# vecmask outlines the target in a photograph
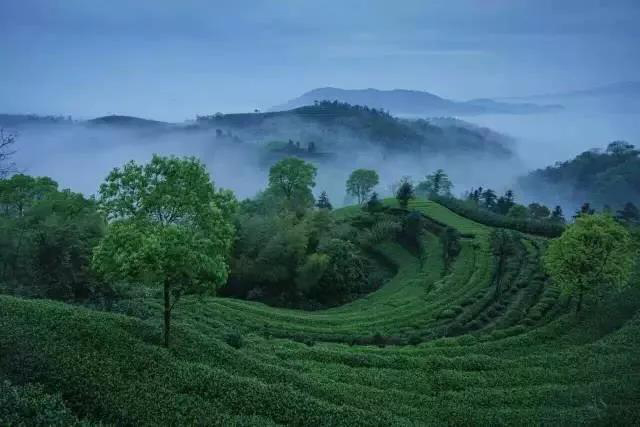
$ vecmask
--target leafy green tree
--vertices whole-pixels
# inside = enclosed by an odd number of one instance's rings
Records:
[[[506,215],[511,218],[521,219],[525,219],[528,218],[529,213],[528,209],[524,206],[519,204],[514,204],[509,210]]]
[[[243,283],[258,284],[263,285],[269,294],[284,293],[290,293],[294,284],[295,274],[308,252],[311,229],[307,222],[299,221],[293,213],[285,212],[279,214],[259,215],[241,215],[238,222],[238,235],[234,246],[230,284],[239,288]],[[315,230],[320,234],[323,228],[319,225]]]
[[[441,196],[451,196],[451,192],[453,185],[448,176],[443,169],[438,169],[433,174],[427,175],[425,180],[416,186],[416,193],[424,194],[428,197]]]
[[[132,161],[112,171],[101,186],[99,203],[110,222],[107,233],[95,250],[93,258],[94,267],[106,280],[141,282],[162,287],[164,298],[164,345],[169,347],[171,314],[173,308],[183,294],[212,290],[226,282],[228,271],[228,261],[234,233],[231,217],[235,207],[235,199],[229,191],[216,191],[203,164],[194,158],[162,157],[155,155],[149,163],[141,166]]]
[[[366,285],[368,276],[366,262],[359,250],[353,243],[342,239],[330,238],[319,247],[318,253],[310,257],[301,271],[311,296],[322,303],[335,303]]]
[[[326,192],[327,191],[322,191],[322,192],[319,197],[317,202],[316,205],[319,209],[323,209],[332,210],[332,205]]]
[[[358,204],[364,203],[373,189],[379,182],[379,176],[374,170],[364,169],[358,169],[353,171],[347,181],[346,186],[347,194],[357,198]]]
[[[396,193],[396,197],[401,207],[406,209],[408,205],[409,200],[415,198],[414,187],[412,183],[408,179],[403,179]]]
[[[548,207],[537,203],[532,203],[528,205],[528,213],[530,217],[534,219],[541,220],[548,219],[551,214],[551,212]]]
[[[315,166],[300,159],[294,157],[290,157],[281,160],[271,167],[269,173],[269,189],[275,194],[284,198],[286,203],[286,207],[292,210],[303,210],[313,206],[314,200],[311,189],[315,186],[315,181],[317,170]]]
[[[575,311],[581,311],[584,295],[595,293],[604,288],[618,288],[627,284],[632,271],[637,252],[633,247],[629,233],[610,216],[600,214],[580,215],[574,224],[570,225],[560,237],[552,240],[544,257],[544,264],[546,269],[555,282],[568,294],[577,296],[578,301]]]
[[[22,217],[27,210],[36,202],[43,199],[48,195],[58,191],[58,184],[49,177],[34,177],[22,174],[17,174],[8,179],[0,180],[0,209],[4,215],[11,216]]]
[[[84,300],[104,291],[96,282],[90,267],[90,260],[92,250],[104,233],[104,219],[97,211],[95,202],[69,190],[59,191],[55,182],[48,178],[36,178],[24,175],[14,175],[10,179],[0,180],[0,282],[9,293],[33,297],[43,297],[61,300]]]

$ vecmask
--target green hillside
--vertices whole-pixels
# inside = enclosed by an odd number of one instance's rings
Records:
[[[270,307],[256,302],[214,297],[185,297],[175,315],[172,348],[161,348],[161,299],[150,297],[129,307],[129,315],[109,313],[56,302],[0,296],[0,421],[66,425],[77,422],[135,425],[215,424],[220,425],[425,425],[440,424],[515,425],[546,424],[568,425],[587,424],[633,425],[640,420],[640,291],[633,288],[577,315],[572,309],[573,302],[551,285],[539,266],[546,239],[509,232],[515,248],[500,276],[489,243],[491,228],[464,218],[433,202],[417,199],[408,205],[434,221],[455,228],[463,235],[460,253],[446,271],[436,227],[424,235],[421,253],[413,253],[393,242],[380,243],[374,250],[396,266],[396,276],[377,291],[344,306],[313,312]],[[358,214],[353,207],[334,211],[334,216],[344,219]]]
[[[490,133],[480,128],[471,127],[467,124],[450,122],[445,126],[425,120],[411,120],[398,118],[382,110],[335,101],[323,101],[314,104],[300,107],[288,111],[223,114],[197,117],[195,127],[206,129],[214,127],[233,131],[248,139],[267,138],[301,139],[304,144],[312,141],[322,148],[337,151],[356,148],[365,142],[370,143],[392,153],[413,153],[420,152],[457,154],[482,153],[505,159],[513,156],[508,138],[495,132]]]

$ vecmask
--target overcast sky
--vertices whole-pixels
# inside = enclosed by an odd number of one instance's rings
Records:
[[[0,112],[60,114],[88,117],[114,113],[170,120],[184,120],[203,113],[248,111],[278,104],[316,87],[330,86],[348,88],[417,89],[456,99],[522,95],[580,89],[623,80],[638,80],[640,63],[640,1],[550,0],[415,0],[339,0],[335,1],[271,0],[201,1],[179,0],[1,0],[0,5]]]

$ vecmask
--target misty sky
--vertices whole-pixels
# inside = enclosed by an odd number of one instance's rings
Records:
[[[640,1],[547,0],[345,1],[316,1],[236,0],[232,2],[148,0],[1,0],[0,5],[0,112],[54,114],[69,114],[82,118],[113,113],[180,121],[203,113],[247,111],[276,105],[315,87],[330,86],[349,88],[401,88],[425,90],[456,99],[522,95],[580,89],[623,80],[637,80],[640,67]]]

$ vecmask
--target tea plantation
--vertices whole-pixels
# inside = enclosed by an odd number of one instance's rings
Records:
[[[172,348],[164,349],[161,344],[161,300],[152,297],[120,307],[120,314],[49,301],[0,296],[0,424],[49,425],[95,424],[122,425],[513,425],[637,425],[640,421],[640,289],[636,286],[575,314],[574,302],[550,283],[540,266],[546,239],[508,230],[514,249],[500,275],[489,242],[491,228],[462,217],[433,202],[415,199],[409,205],[435,223],[455,228],[462,234],[461,251],[448,269],[444,267],[441,241],[434,232],[425,233],[420,254],[389,241],[374,248],[380,257],[393,265],[396,273],[382,288],[347,305],[315,312],[276,308],[243,300],[207,297],[186,297],[175,310]],[[357,209],[347,208],[334,212],[341,219],[357,214]]]

